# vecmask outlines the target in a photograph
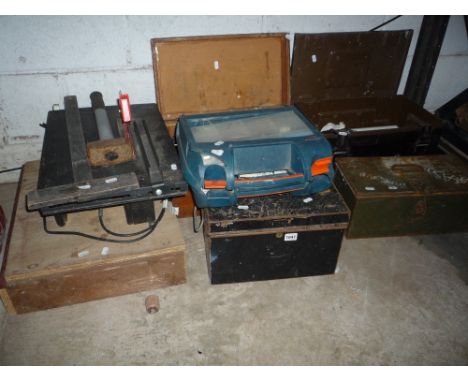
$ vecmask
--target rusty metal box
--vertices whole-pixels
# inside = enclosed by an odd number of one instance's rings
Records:
[[[335,178],[335,184],[352,212],[350,223],[346,237],[353,238],[458,232],[468,230],[468,163],[453,155],[423,155],[425,156],[387,157],[345,157],[336,159],[337,172]]]

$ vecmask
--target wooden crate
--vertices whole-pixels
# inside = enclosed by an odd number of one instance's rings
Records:
[[[26,163],[24,167],[16,198],[12,227],[9,234],[0,280],[0,296],[8,312],[12,314],[29,312],[68,305],[184,283],[186,279],[185,264],[185,245],[176,216],[167,213],[154,232],[143,240],[129,244],[100,242],[77,236],[47,234],[44,230],[41,216],[36,212],[27,212],[25,208],[25,194],[36,187],[39,161]],[[99,225],[96,209],[68,215],[67,225],[62,228],[56,225],[53,218],[48,218],[49,229],[64,229],[99,235],[103,232]],[[125,221],[124,208],[120,207],[113,207],[104,210],[104,219],[112,230],[120,232],[130,232],[142,229],[143,225],[128,226]],[[102,255],[104,247],[108,247],[108,255]],[[161,208],[159,201],[155,208]]]
[[[351,32],[339,33],[295,34],[291,75],[291,100],[306,117],[320,129],[330,122],[337,123],[343,122],[349,135],[345,147],[339,147],[338,153],[343,148],[353,156],[394,155],[414,155],[437,151],[437,137],[442,126],[442,121],[412,101],[397,93],[412,36],[412,30],[393,31]],[[343,139],[330,131],[323,134],[335,147]]]

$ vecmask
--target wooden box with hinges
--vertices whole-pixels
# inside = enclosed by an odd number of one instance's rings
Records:
[[[443,124],[440,119],[404,96],[397,93],[413,34],[412,30],[307,34],[295,34],[291,72],[291,101],[327,138],[335,148],[335,156],[415,155],[439,153],[437,145]]]
[[[277,279],[331,274],[335,272],[343,236],[349,222],[349,212],[340,195],[333,187],[328,190],[305,198],[295,197],[290,194],[241,199],[243,204],[235,207],[203,209],[203,225],[207,261],[211,283],[216,284]]]
[[[290,101],[289,82],[290,53],[289,41],[283,33],[274,34],[251,34],[168,38],[154,38],[151,42],[157,103],[162,116],[171,136],[173,137],[179,116],[182,115],[232,111],[274,106],[288,105]],[[194,201],[189,190],[184,197],[177,197],[172,200],[173,205],[179,209],[179,217],[189,217],[193,215]]]
[[[27,212],[25,206],[25,195],[35,187],[38,177],[39,161],[24,164],[18,189],[0,277],[0,297],[9,313],[18,314],[42,310],[180,284],[186,282],[185,257],[185,246],[178,221],[174,215],[167,213],[153,234],[137,242],[124,244],[100,242],[77,236],[48,235],[43,229],[43,221],[39,214]],[[66,230],[97,234],[101,232],[96,211],[83,211],[69,214]],[[124,210],[118,207],[106,208],[105,219],[114,230],[126,232],[137,230],[139,226],[128,226],[125,222]],[[64,229],[49,218],[49,226],[56,230]],[[162,201],[154,201],[156,210],[160,210]]]
[[[335,184],[352,212],[350,224],[347,233],[347,237],[354,238],[459,232],[468,230],[468,163],[456,156],[448,155],[432,155],[389,157],[345,157],[336,159],[336,167]]]

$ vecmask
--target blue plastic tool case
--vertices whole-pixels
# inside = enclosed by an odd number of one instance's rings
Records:
[[[278,107],[210,114],[180,116],[176,131],[176,138],[184,177],[191,187],[198,208],[230,206],[243,203],[238,200],[241,198],[290,192],[298,196],[306,196],[329,188],[333,179],[332,152],[330,144],[308,120],[293,106]]]

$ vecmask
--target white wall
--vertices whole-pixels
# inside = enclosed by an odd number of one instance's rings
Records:
[[[313,33],[347,31],[366,31],[386,20],[391,16],[183,16],[164,16],[126,17],[122,16],[94,17],[69,16],[65,17],[0,17],[0,169],[18,166],[27,160],[39,159],[43,132],[38,123],[45,122],[47,114],[53,104],[58,103],[63,107],[63,96],[76,93],[80,106],[89,106],[89,93],[95,89],[101,90],[108,105],[114,103],[119,89],[129,93],[133,103],[155,102],[150,43],[150,38],[220,34],[274,32],[288,32],[292,41],[294,32]],[[427,99],[426,108],[433,110],[463,90],[468,86],[468,46],[463,16],[453,16],[450,21],[439,61]],[[407,74],[419,32],[422,16],[405,16],[385,26],[382,30],[414,28],[413,39],[399,92],[403,91]],[[0,174],[0,182],[14,179],[16,175],[12,173]]]

